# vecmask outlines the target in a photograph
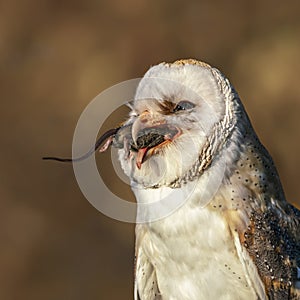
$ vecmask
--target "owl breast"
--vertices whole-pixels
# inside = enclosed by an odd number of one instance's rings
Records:
[[[219,210],[213,210],[208,206],[204,208],[196,208],[191,204],[187,203],[185,205],[170,216],[162,220],[148,224],[140,225],[137,228],[137,234],[143,235],[143,239],[140,247],[155,268],[158,286],[163,299],[257,299],[255,292],[253,288],[246,277],[244,268],[240,260],[229,228],[224,218]],[[190,203],[198,199],[200,195],[196,190],[191,199],[189,199]]]

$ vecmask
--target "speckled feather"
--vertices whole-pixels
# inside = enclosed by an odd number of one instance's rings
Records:
[[[178,126],[182,131],[182,135],[147,159],[140,170],[135,167],[136,155],[129,151],[124,139],[124,147],[119,153],[122,166],[126,174],[130,177],[137,201],[145,203],[160,199],[166,189],[178,190],[187,188],[192,182],[196,185],[187,202],[171,215],[158,221],[136,225],[136,248],[135,299],[147,300],[164,299],[300,299],[300,212],[287,202],[275,167],[272,159],[255,134],[239,97],[227,79],[216,69],[196,60],[181,60],[172,64],[164,63],[153,67],[146,73],[145,78],[156,78],[157,82],[151,85],[142,80],[138,88],[131,116],[124,127],[128,137],[128,129],[151,126],[159,122]],[[162,83],[164,78],[176,81],[197,91],[199,98],[193,100],[196,105],[195,109],[177,115],[160,110],[164,101],[168,100],[168,107],[173,107],[182,97],[186,100],[185,90],[167,87]],[[167,166],[162,177],[160,167],[155,161],[156,154],[163,158]],[[136,101],[146,94],[151,99],[162,99],[158,104],[154,101]],[[210,200],[205,206],[201,201],[211,192]],[[222,175],[221,185],[216,189],[217,180]],[[187,156],[185,163],[181,165],[181,155]]]

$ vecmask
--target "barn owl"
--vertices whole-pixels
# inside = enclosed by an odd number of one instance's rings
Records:
[[[179,197],[180,191],[192,185],[184,203],[166,217],[136,225],[136,258],[134,300],[173,299],[300,299],[300,212],[286,201],[277,171],[270,156],[257,137],[237,93],[220,71],[200,61],[189,59],[168,63],[162,63],[150,68],[138,85],[128,121],[116,131],[111,141],[119,150],[119,157],[123,170],[129,177],[138,203],[151,203],[164,197],[167,190],[171,192],[170,203]]]
[[[105,151],[111,144],[118,149],[119,159],[124,172],[128,176],[139,207],[137,215],[134,300],[181,300],[288,299],[300,299],[300,212],[286,201],[277,171],[270,156],[257,137],[237,93],[221,72],[205,63],[190,59],[156,65],[150,68],[138,85],[128,120],[120,126],[105,133],[90,152],[77,159],[45,158],[66,161],[76,161],[84,159],[102,145],[99,151]]]

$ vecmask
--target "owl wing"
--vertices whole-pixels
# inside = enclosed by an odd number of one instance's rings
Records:
[[[136,225],[136,251],[135,272],[134,295],[134,300],[160,300],[161,296],[158,285],[156,273],[155,269],[153,265],[145,254],[143,249],[141,246],[142,239],[144,239],[145,235],[142,228],[142,225]]]
[[[252,212],[247,229],[241,232],[235,232],[235,244],[241,260],[244,266],[245,272],[248,277],[250,284],[254,287],[259,299],[286,299],[293,300],[300,299],[300,211],[285,202],[284,208],[281,206],[274,205],[262,211],[258,209]]]
[[[291,223],[292,223],[291,233],[292,231],[293,236],[295,236],[296,245],[295,254],[295,261],[294,263],[297,267],[296,280],[293,284],[291,288],[291,295],[292,295],[291,299],[295,299],[300,300],[300,211],[298,210],[294,207],[290,205],[290,209],[293,211]]]

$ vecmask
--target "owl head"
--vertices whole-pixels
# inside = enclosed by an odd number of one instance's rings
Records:
[[[155,187],[164,186],[175,187],[187,181],[196,179],[206,169],[212,165],[234,130],[238,119],[244,111],[237,95],[227,79],[216,69],[204,63],[194,60],[182,60],[172,63],[164,63],[151,67],[141,80],[137,88],[134,100],[130,105],[131,111],[127,121],[115,137],[115,144],[119,148],[119,157],[123,170],[131,178],[132,183],[144,187]]]

